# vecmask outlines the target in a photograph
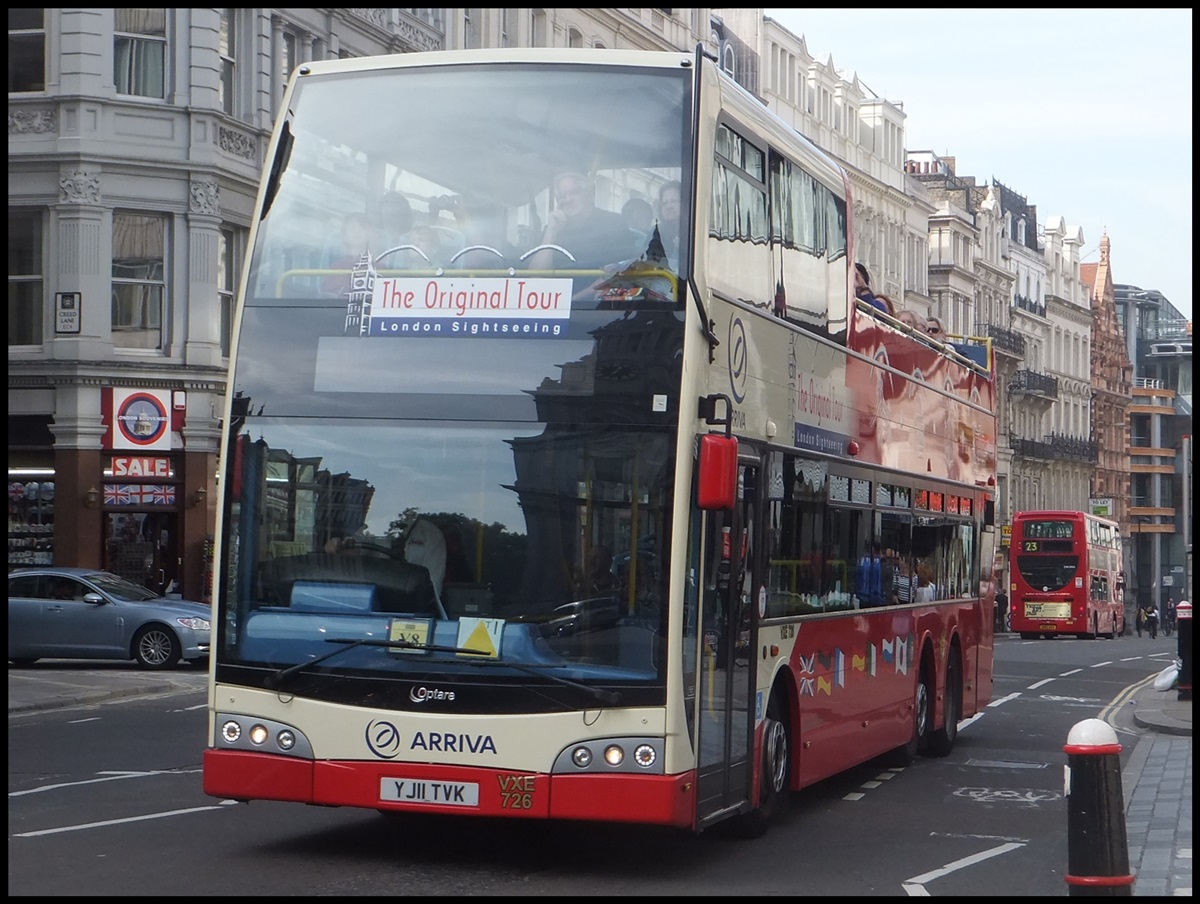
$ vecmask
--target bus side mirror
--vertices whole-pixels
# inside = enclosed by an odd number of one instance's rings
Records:
[[[698,505],[703,510],[731,510],[735,506],[737,473],[737,442],[736,438],[706,433],[700,437],[697,492]]]

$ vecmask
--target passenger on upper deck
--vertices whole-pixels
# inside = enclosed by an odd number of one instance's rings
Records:
[[[931,336],[943,342],[947,341],[945,328],[940,319],[935,316],[929,316],[926,320],[926,332]]]
[[[897,311],[896,306],[891,297],[881,293],[874,296],[877,308],[882,305],[881,310],[893,317],[897,316]]]
[[[883,303],[878,300],[871,290],[869,273],[866,267],[860,262],[855,262],[855,296],[884,313],[891,313]]]
[[[570,258],[554,248],[543,248],[531,256],[528,263],[531,269],[596,269],[608,264],[633,258],[635,254],[633,234],[619,214],[596,208],[594,186],[586,175],[575,172],[563,172],[554,179],[553,189],[555,208],[550,212],[542,239],[542,245],[554,245],[569,253]]]
[[[676,269],[680,266],[681,222],[681,184],[677,181],[663,183],[659,190],[658,203],[658,225],[660,236],[669,266]]]

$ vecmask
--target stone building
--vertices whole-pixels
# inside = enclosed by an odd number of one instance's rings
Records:
[[[1080,281],[1089,291],[1092,309],[1091,347],[1092,431],[1099,455],[1091,483],[1091,497],[1113,501],[1109,516],[1119,523],[1123,537],[1129,537],[1130,499],[1129,410],[1132,386],[1132,367],[1119,322],[1111,266],[1109,237],[1105,235],[1100,238],[1100,261],[1095,264],[1083,264],[1080,269]]]
[[[1193,599],[1186,569],[1192,534],[1192,435],[1192,387],[1193,379],[1191,322],[1159,292],[1116,283],[1113,294],[1127,353],[1135,368],[1129,412],[1130,496],[1128,546],[1126,561],[1129,593],[1127,605],[1151,603],[1161,606],[1168,597]]]

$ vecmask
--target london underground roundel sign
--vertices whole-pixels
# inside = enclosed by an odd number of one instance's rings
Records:
[[[144,449],[169,447],[169,413],[164,399],[155,393],[134,390],[119,400],[115,400],[115,425],[114,448],[137,448]]]

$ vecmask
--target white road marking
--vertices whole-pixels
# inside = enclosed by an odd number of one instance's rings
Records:
[[[952,862],[940,868],[914,877],[902,883],[905,892],[910,896],[929,896],[929,892],[924,888],[924,884],[966,867],[970,866],[1010,851],[1023,847],[1024,843],[1008,843]]]
[[[227,805],[227,801],[220,804],[201,807],[177,810],[145,815],[56,828],[17,834],[13,837],[35,837],[88,829],[136,822],[173,816],[182,815],[219,809]]]
[[[190,770],[170,770],[139,772],[115,772],[107,771],[96,774],[103,777],[73,782],[61,783],[36,787],[22,791],[9,792],[10,798],[60,789],[124,779],[149,777],[159,775],[182,775],[200,773],[201,769],[192,769]]]
[[[1007,696],[990,702],[987,706],[991,708],[999,706],[1005,703],[1018,698],[1021,696],[1021,692],[1016,692]]]
[[[1028,689],[1031,690],[1037,689],[1055,680],[1054,678],[1047,678],[1030,685]]]

